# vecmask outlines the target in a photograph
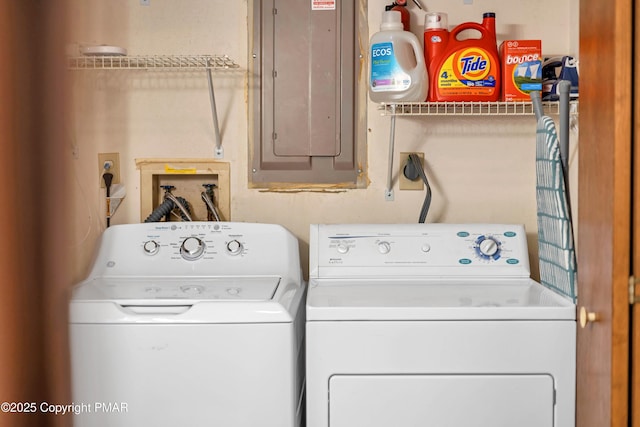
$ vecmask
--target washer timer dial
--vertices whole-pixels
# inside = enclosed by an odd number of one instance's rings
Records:
[[[180,253],[183,258],[190,261],[196,260],[202,256],[204,252],[205,248],[205,243],[197,237],[187,237],[183,242],[180,248]]]

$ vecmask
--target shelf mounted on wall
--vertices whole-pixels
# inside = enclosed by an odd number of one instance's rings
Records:
[[[382,112],[382,116],[532,116],[535,114],[532,101],[488,102],[484,102],[475,101],[471,102],[414,102],[392,103],[382,103],[379,108]],[[560,110],[559,102],[541,102],[546,115],[558,115]],[[577,115],[578,101],[572,101],[570,114]]]
[[[214,130],[215,143],[214,158],[223,159],[224,153],[219,126],[212,75],[212,70],[231,70],[238,69],[239,65],[226,55],[163,55],[141,56],[105,56],[96,55],[92,56],[68,57],[68,70],[136,70],[187,71],[197,69],[202,69],[206,71],[207,75],[209,92]]]
[[[393,157],[395,137],[395,123],[398,116],[535,116],[534,106],[531,101],[487,102],[469,101],[471,102],[416,102],[382,103],[378,106],[383,116],[390,116],[390,128],[387,185],[385,189],[385,201],[394,201],[393,182]],[[558,115],[560,111],[560,102],[542,102],[543,111],[548,115]],[[578,100],[570,102],[570,115],[576,118],[578,114]]]

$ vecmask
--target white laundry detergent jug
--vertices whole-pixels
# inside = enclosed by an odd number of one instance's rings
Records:
[[[384,11],[380,31],[371,36],[369,56],[369,91],[370,99],[374,102],[420,102],[426,100],[428,92],[428,77],[422,49],[417,37],[411,32],[403,31],[400,11]]]

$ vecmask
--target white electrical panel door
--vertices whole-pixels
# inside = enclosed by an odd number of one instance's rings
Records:
[[[426,426],[479,427],[554,427],[554,381],[550,375],[504,375],[471,374],[467,375],[334,375],[329,381],[329,427],[422,427]]]

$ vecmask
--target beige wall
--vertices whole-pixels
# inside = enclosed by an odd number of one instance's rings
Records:
[[[72,75],[72,94],[76,108],[68,126],[68,148],[75,178],[71,192],[74,196],[73,210],[76,222],[71,251],[75,254],[77,279],[83,277],[97,238],[105,226],[103,190],[99,190],[98,152],[119,152],[127,195],[111,224],[140,222],[139,172],[135,165],[135,158],[207,158],[213,156],[214,140],[205,72],[192,73],[69,71]],[[536,216],[535,197],[535,122],[533,117],[423,117],[397,119],[396,152],[424,151],[434,194],[428,222],[512,222],[525,224],[535,249]],[[225,155],[231,166],[231,220],[280,223],[300,237],[304,263],[308,262],[308,224],[319,222],[416,222],[425,193],[400,191],[395,184],[395,201],[385,201],[389,119],[381,116],[375,104],[368,104],[368,176],[371,184],[365,189],[328,193],[271,193],[248,189],[248,138],[246,74],[241,72],[213,73]],[[247,0],[150,0],[150,6],[141,6],[139,0],[71,0],[73,28],[69,37],[69,51],[77,44],[105,44],[126,47],[130,55],[173,54],[228,54],[246,71],[248,56]],[[447,11],[450,25],[468,21],[480,21],[484,11],[496,11],[498,39],[542,39],[544,54],[578,53],[578,0],[543,0],[533,3],[523,0],[477,0],[466,6],[462,0],[421,0],[432,11]],[[369,0],[369,33],[378,30],[381,11],[390,0]],[[412,7],[412,28],[420,37],[424,12]],[[573,175],[577,167],[575,149],[571,161]]]

